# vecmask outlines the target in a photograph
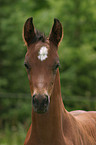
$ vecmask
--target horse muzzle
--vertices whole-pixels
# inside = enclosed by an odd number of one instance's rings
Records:
[[[32,102],[33,108],[35,112],[40,114],[44,113],[48,111],[48,107],[49,107],[50,100],[48,96],[49,95],[43,94],[45,95],[38,94],[34,94],[32,98]]]

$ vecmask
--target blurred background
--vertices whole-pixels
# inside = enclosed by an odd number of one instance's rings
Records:
[[[23,145],[26,134],[31,122],[31,98],[28,79],[27,74],[24,67],[24,59],[26,51],[27,50],[22,39],[22,32],[23,26],[27,18],[31,16],[34,18],[34,23],[36,28],[48,36],[52,26],[54,18],[58,18],[61,22],[63,26],[63,30],[64,36],[62,41],[59,47],[60,67],[60,72],[61,86],[62,96],[65,106],[68,111],[73,110],[79,109],[90,110],[96,110],[96,1],[94,0],[59,0],[5,0],[0,0],[0,145]]]

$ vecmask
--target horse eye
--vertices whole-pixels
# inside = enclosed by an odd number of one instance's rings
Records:
[[[59,62],[56,66],[56,70],[60,65],[60,64]]]
[[[24,63],[24,65],[28,70],[29,68],[29,67],[27,63]]]
[[[58,63],[54,65],[54,71],[56,72],[57,69],[60,65],[60,63]]]
[[[57,69],[60,65],[60,63],[58,63],[57,65],[56,63],[55,69]]]

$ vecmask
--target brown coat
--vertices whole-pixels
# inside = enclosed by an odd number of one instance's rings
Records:
[[[54,23],[50,34],[48,39],[36,31],[33,24],[33,20],[34,19],[30,18],[25,22],[23,36],[25,43],[27,46],[27,52],[25,58],[25,66],[27,70],[31,93],[33,101],[32,114],[32,123],[29,129],[25,140],[24,145],[96,145],[96,112],[94,111],[89,111],[89,112],[77,110],[79,111],[76,111],[68,112],[65,108],[62,101],[60,84],[59,71],[58,67],[59,65],[58,60],[59,60],[57,52],[58,48],[58,46],[62,37],[62,26],[58,19],[54,19]],[[46,48],[48,52],[48,56],[46,56],[46,61],[44,58],[44,61],[38,59],[38,54],[39,50],[42,46],[46,47]],[[42,111],[37,107],[39,106],[42,101],[43,103]],[[37,114],[38,110],[42,112],[43,112],[43,114]],[[43,100],[47,98],[47,103]],[[46,108],[46,112],[44,113],[45,110]]]

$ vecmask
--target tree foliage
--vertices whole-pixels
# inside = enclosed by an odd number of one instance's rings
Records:
[[[48,36],[52,26],[54,18],[58,18],[61,22],[63,26],[64,37],[60,45],[59,50],[59,54],[61,66],[60,69],[61,89],[64,102],[66,107],[70,110],[76,109],[80,109],[91,110],[91,109],[96,110],[96,104],[95,100],[96,92],[96,7],[95,9],[96,4],[95,0],[86,1],[86,0],[81,1],[79,0],[66,0],[68,1],[58,0],[60,1],[52,0],[8,0],[4,1],[2,0],[0,2],[0,94],[2,91],[0,102],[0,113],[1,115],[0,124],[1,127],[5,120],[6,121],[15,124],[18,120],[22,122],[31,114],[28,100],[21,101],[22,99],[16,100],[16,95],[14,100],[4,99],[2,94],[6,92],[7,93],[14,93],[8,96],[14,96],[13,94],[21,93],[25,93],[25,94],[30,92],[28,79],[27,74],[24,67],[24,57],[27,49],[23,42],[22,35],[23,26],[27,18],[31,16],[34,18],[34,23],[36,28],[43,32]],[[82,102],[78,102],[79,96],[84,97]],[[90,99],[90,101],[87,100]]]
[[[95,6],[96,2],[93,0],[86,2],[86,0],[82,1],[78,0],[66,1],[59,0],[61,1],[49,0],[50,1],[44,0],[41,1],[37,0],[32,0],[26,1],[28,0],[15,1],[10,0],[6,1],[1,1],[0,16],[1,20],[0,25],[1,38],[0,39],[0,92],[29,92],[29,86],[26,73],[23,66],[24,58],[26,52],[26,48],[24,45],[22,38],[22,33],[23,25],[25,21],[28,17],[33,16],[35,25],[39,30],[45,32],[46,35],[48,35],[50,31],[53,21],[54,17],[58,18],[62,22],[64,31],[64,37],[60,46],[59,52],[61,64],[60,72],[61,74],[62,90],[62,94],[66,96],[70,95],[71,96],[75,95],[90,96],[95,96],[96,94],[95,87],[96,89],[96,42],[95,44],[96,36],[96,21],[95,17],[96,15]]]

